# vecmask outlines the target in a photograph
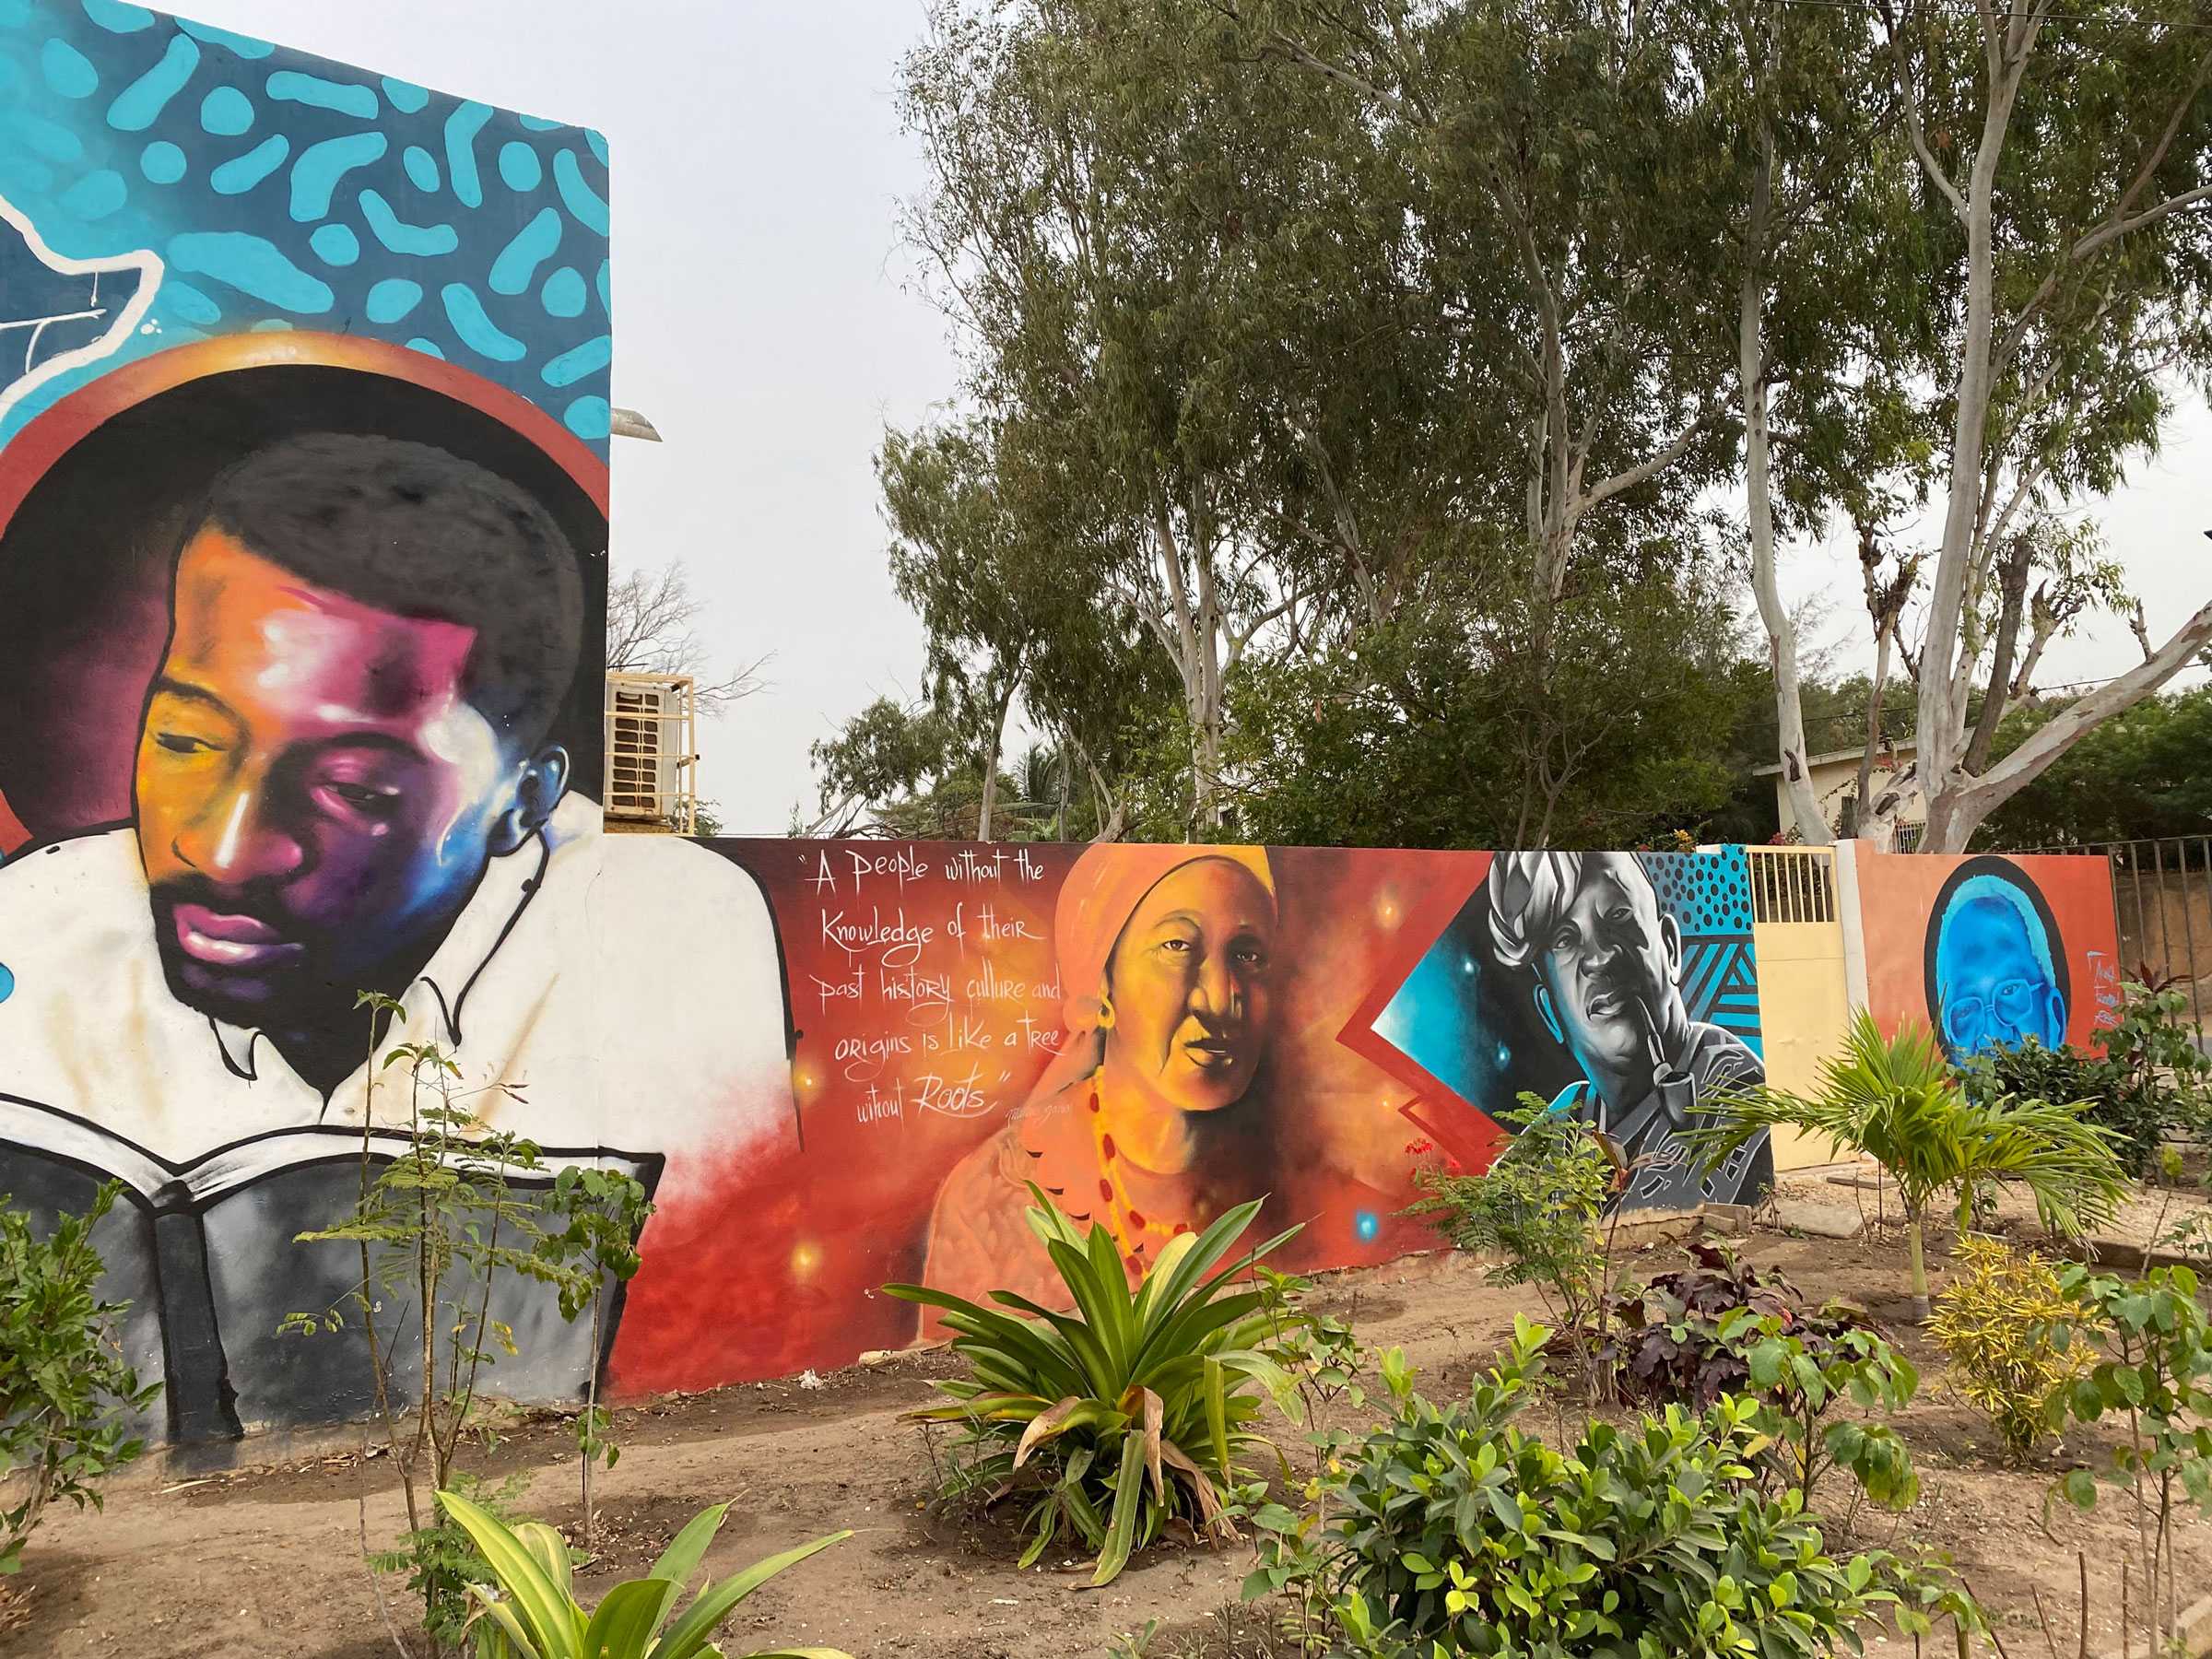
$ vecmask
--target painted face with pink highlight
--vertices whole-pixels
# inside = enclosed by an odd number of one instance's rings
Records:
[[[529,758],[506,752],[492,725],[462,693],[475,630],[451,622],[404,617],[308,582],[212,525],[187,543],[176,567],[173,634],[147,701],[135,770],[135,820],[160,953],[172,991],[186,1005],[233,1023],[276,1025],[348,1006],[359,987],[399,988],[426,962],[495,854],[512,851],[538,818],[517,805],[534,780]]]

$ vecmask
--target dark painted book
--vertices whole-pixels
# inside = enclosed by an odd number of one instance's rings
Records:
[[[352,1211],[360,1189],[364,1147],[359,1128],[316,1125],[256,1135],[175,1164],[85,1119],[0,1095],[0,1195],[41,1222],[88,1207],[105,1181],[121,1182],[124,1194],[94,1235],[106,1265],[105,1296],[131,1304],[122,1322],[124,1350],[142,1376],[166,1385],[143,1431],[175,1443],[235,1437],[246,1430],[338,1422],[367,1414],[375,1397],[363,1324],[353,1292],[362,1277],[357,1244],[297,1241],[300,1233],[334,1225]],[[484,1392],[543,1404],[578,1400],[612,1339],[615,1320],[608,1319],[600,1355],[593,1355],[589,1317],[564,1322],[549,1286],[502,1273],[493,1284],[489,1317],[511,1327],[517,1351],[485,1370]],[[420,1371],[415,1299],[403,1293],[379,1307],[377,1331],[402,1395],[412,1397]],[[515,1171],[510,1183],[523,1193],[549,1187],[552,1171],[568,1163],[621,1170],[653,1187],[663,1160],[588,1148],[544,1150],[544,1172]],[[367,1147],[372,1175],[407,1150],[404,1135],[377,1132]],[[305,1335],[279,1331],[288,1314],[342,1314],[342,1329]]]

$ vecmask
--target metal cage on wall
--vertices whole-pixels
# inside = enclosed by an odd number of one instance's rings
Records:
[[[690,677],[610,673],[606,676],[604,712],[606,768],[604,810],[611,828],[694,834],[697,827],[698,713],[695,680]]]

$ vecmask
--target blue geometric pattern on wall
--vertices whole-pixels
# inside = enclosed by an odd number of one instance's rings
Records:
[[[59,300],[79,311],[74,266],[155,256],[167,267],[150,310],[101,359],[46,375],[0,413],[0,441],[90,375],[134,357],[218,334],[299,327],[376,336],[459,363],[543,406],[605,455],[610,345],[606,144],[598,133],[518,115],[113,0],[0,0],[0,196],[44,239],[44,258],[0,215],[0,279],[16,328],[0,327],[0,397],[88,326],[31,344],[30,334]],[[102,300],[119,300],[132,279],[103,277]]]
[[[1641,860],[1663,908],[1676,919],[1683,938],[1684,960],[1679,984],[1689,1018],[1721,1026],[1763,1056],[1752,939],[1752,904],[1747,855],[1742,846],[1729,845],[1712,853],[1643,854]]]

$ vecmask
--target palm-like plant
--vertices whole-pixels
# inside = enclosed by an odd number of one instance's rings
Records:
[[[1869,1014],[1854,1017],[1842,1053],[1823,1063],[1820,1093],[1808,1099],[1763,1086],[1720,1095],[1705,1109],[1713,1121],[1684,1133],[1693,1151],[1714,1164],[1760,1132],[1785,1125],[1871,1156],[1896,1183],[1905,1210],[1914,1318],[1925,1322],[1930,1300],[1924,1256],[1924,1222],[1945,1194],[1955,1192],[1959,1226],[1969,1226],[1976,1193],[1985,1184],[2016,1183],[2029,1190],[2045,1227],[2074,1238],[2111,1219],[2125,1194],[2126,1181],[2112,1133],[2082,1120],[2088,1103],[2008,1100],[1971,1101],[1925,1025],[1911,1025],[1886,1038]]]
[[[1009,1290],[991,1293],[1009,1314],[921,1285],[887,1285],[887,1294],[941,1309],[971,1375],[932,1384],[947,1401],[910,1414],[918,1420],[965,1423],[968,1432],[956,1443],[954,1489],[1005,1495],[1027,1480],[1042,1488],[1025,1523],[1032,1534],[1020,1565],[1032,1565],[1066,1526],[1099,1552],[1092,1584],[1100,1586],[1118,1575],[1135,1547],[1151,1541],[1174,1513],[1217,1536],[1233,1536],[1221,1495],[1236,1480],[1238,1453],[1271,1445],[1250,1426],[1263,1406],[1247,1385],[1260,1384],[1286,1404],[1293,1398],[1289,1379],[1258,1347],[1277,1333],[1261,1289],[1222,1293],[1229,1281],[1299,1231],[1295,1227],[1220,1266],[1262,1206],[1258,1200],[1228,1211],[1203,1232],[1172,1239],[1133,1293],[1110,1230],[1095,1226],[1085,1235],[1032,1182],[1029,1223],[1058,1268],[1077,1312],[1055,1312]]]
[[[689,1521],[643,1578],[617,1584],[590,1610],[576,1602],[567,1544],[553,1528],[534,1521],[512,1528],[466,1499],[441,1490],[438,1501],[471,1538],[499,1581],[500,1594],[472,1584],[475,1659],[721,1659],[722,1651],[712,1640],[714,1630],[747,1596],[782,1571],[853,1535],[842,1531],[761,1561],[729,1578],[706,1584],[680,1618],[668,1624],[684,1590],[723,1523],[728,1505],[717,1504]],[[841,1649],[804,1647],[774,1649],[747,1655],[745,1659],[851,1659]]]

